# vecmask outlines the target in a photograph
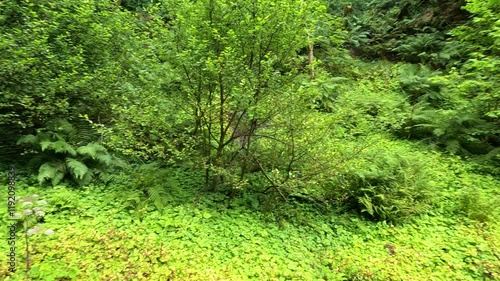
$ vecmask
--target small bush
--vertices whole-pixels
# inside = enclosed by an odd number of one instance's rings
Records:
[[[337,176],[331,179],[329,196],[344,205],[348,208],[364,214],[375,220],[401,221],[414,215],[426,212],[431,194],[429,182],[428,164],[425,160],[425,155],[411,153],[406,147],[389,142],[387,147],[380,149],[372,148],[359,156],[345,167]]]
[[[54,187],[66,178],[71,180],[79,185],[86,185],[96,178],[107,178],[106,170],[114,166],[120,166],[121,162],[116,158],[112,157],[103,146],[95,142],[88,141],[88,135],[84,136],[80,130],[65,120],[55,120],[48,123],[45,128],[38,130],[37,135],[25,135],[19,139],[18,144],[23,144],[31,146],[30,153],[35,154],[31,162],[38,167],[38,180],[41,185],[49,180]]]
[[[488,177],[482,177],[481,183],[473,183],[473,180],[470,185],[459,191],[459,197],[457,198],[458,204],[458,211],[460,212],[469,218],[481,222],[486,222],[494,220],[494,218],[500,216],[500,207],[499,193],[494,191],[498,183],[492,180],[488,181],[485,179]]]
[[[148,209],[151,206],[161,212],[169,203],[175,205],[184,203],[188,200],[192,200],[191,195],[185,191],[193,186],[192,180],[197,177],[194,173],[177,168],[167,167],[163,166],[158,162],[138,165],[132,165],[126,168],[123,174],[116,176],[120,179],[120,183],[115,186],[114,191],[107,198],[109,202],[120,202],[117,206],[137,215]]]

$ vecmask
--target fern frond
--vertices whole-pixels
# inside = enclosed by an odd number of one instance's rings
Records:
[[[57,172],[57,169],[50,164],[52,163],[46,163],[41,166],[40,165],[38,176],[37,178],[40,184],[42,184],[45,180],[54,178]]]
[[[56,186],[57,185],[61,182],[65,175],[65,172],[61,171],[63,170],[58,169],[55,175],[52,179],[51,182],[52,186]]]
[[[115,157],[113,157],[112,160],[113,166],[116,167],[124,169],[126,166],[127,168],[127,162],[122,159]]]
[[[95,149],[86,145],[87,146],[82,146],[77,149],[77,153],[80,155],[84,156],[88,156],[92,158],[93,160],[95,157],[96,153]]]
[[[78,180],[82,180],[84,177],[89,171],[88,167],[83,163],[75,159],[71,158],[67,157],[69,158],[66,158],[66,163],[71,173],[74,177],[74,178]]]
[[[103,164],[106,166],[110,166],[112,164],[113,160],[111,156],[105,152],[97,151],[94,159]]]
[[[100,172],[102,173],[99,173],[99,177],[100,181],[101,181],[106,185],[110,182],[115,180],[116,178],[116,176],[112,174],[104,172]]]
[[[38,144],[38,138],[35,136],[31,134],[23,136],[17,141],[17,145],[23,144],[36,145]]]
[[[166,203],[166,193],[164,187],[160,185],[151,185],[153,186],[148,186],[146,187],[146,191],[148,195],[149,196],[148,201],[152,202],[155,207],[160,211],[165,207]]]
[[[77,149],[77,153],[84,156],[88,156],[95,160],[96,160],[97,154],[97,153],[101,152],[105,153],[108,151],[102,145],[95,143],[89,143],[88,145],[82,146]]]
[[[140,193],[136,192],[131,192],[124,196],[124,204],[123,204],[125,209],[138,209],[142,200]]]
[[[80,119],[72,120],[72,124],[75,129],[67,135],[69,143],[77,143],[80,147],[82,144],[86,144],[90,143],[98,138],[98,133],[87,120],[79,118]]]
[[[48,122],[47,123],[46,128],[47,128],[52,131],[56,132],[60,132],[65,135],[67,135],[71,133],[74,129],[73,125],[66,120],[64,119],[55,119]]]
[[[52,145],[48,148],[52,148],[56,153],[66,153],[72,156],[76,156],[77,152],[73,147],[73,146],[63,140],[59,140],[57,141],[52,143]]]
[[[368,196],[366,195],[363,197],[358,198],[359,202],[366,208],[362,209],[362,212],[366,212],[372,216],[374,216],[374,206],[373,206],[371,198]]]
[[[82,178],[79,181],[77,178],[77,181],[80,186],[84,186],[90,184],[94,178],[94,172],[93,174],[92,170],[88,170],[88,172],[84,174]]]
[[[451,139],[453,140],[450,140],[445,143],[446,145],[446,149],[449,153],[454,154],[455,154],[460,151],[461,151],[462,148],[459,141],[455,139]]]
[[[497,148],[493,149],[488,153],[485,155],[484,156],[485,159],[490,160],[494,157],[500,154],[500,148]]]
[[[40,143],[41,150],[44,151],[48,149],[53,147],[53,142],[49,140],[42,140]]]
[[[64,163],[59,161],[57,162],[52,162],[44,163],[44,164],[40,166],[39,171],[37,178],[40,184],[42,184],[47,180],[52,180],[53,185],[55,185],[60,182],[64,176],[66,172],[66,167]]]

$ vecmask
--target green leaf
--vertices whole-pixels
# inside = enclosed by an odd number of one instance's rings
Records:
[[[40,184],[42,184],[45,180],[49,179],[53,179],[56,175],[57,173],[57,169],[51,164],[53,163],[44,163],[39,169],[38,177],[37,178]]]
[[[77,153],[73,146],[69,144],[63,140],[59,140],[57,141],[52,143],[52,147],[56,153],[66,153],[72,156],[76,156]]]
[[[107,166],[111,165],[112,161],[112,157],[108,154],[103,152],[97,152],[94,159]]]
[[[49,140],[44,140],[40,142],[41,150],[44,151],[48,149],[53,147],[53,142]]]
[[[17,142],[18,145],[22,144],[26,144],[35,145],[39,142],[38,141],[37,137],[31,134],[30,135],[26,135],[21,137]]]
[[[102,145],[95,143],[89,143],[88,145],[82,146],[77,149],[77,153],[81,155],[88,156],[95,160],[97,156],[97,153],[100,152],[106,153],[108,151]]]
[[[67,158],[66,161],[67,165],[71,172],[74,177],[79,180],[82,180],[89,170],[87,166],[83,163],[75,159],[71,158]]]
[[[37,178],[40,184],[42,184],[47,180],[51,180],[53,185],[57,185],[62,179],[64,176],[66,172],[66,168],[65,163],[61,161],[56,161],[58,162],[52,162],[44,163],[41,167],[40,165],[39,172]]]
[[[65,172],[61,171],[62,170],[57,170],[56,174],[54,176],[51,181],[52,186],[56,186],[57,185],[61,182],[65,175]]]

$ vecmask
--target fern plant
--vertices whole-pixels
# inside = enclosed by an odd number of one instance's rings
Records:
[[[107,204],[114,202],[118,202],[118,206],[136,216],[140,216],[147,210],[152,207],[161,212],[168,204],[174,204],[185,203],[190,198],[190,194],[180,187],[180,179],[189,180],[189,174],[178,175],[181,171],[178,169],[161,166],[158,162],[154,162],[147,164],[135,165],[133,164],[116,177],[121,179],[121,183],[117,182],[114,186],[117,192],[109,192],[106,200]]]
[[[20,138],[17,143],[20,145],[27,145],[31,147],[31,152],[36,155],[32,158],[32,163],[38,167],[38,180],[41,185],[48,181],[54,186],[58,184],[66,178],[71,180],[79,185],[86,185],[98,178],[102,175],[105,179],[106,171],[111,167],[121,165],[121,161],[111,156],[105,147],[95,142],[89,142],[85,141],[85,137],[78,138],[78,130],[71,124],[68,121],[59,119],[49,122],[45,128],[38,131],[36,135],[26,135]]]
[[[494,146],[488,143],[488,135],[495,130],[494,124],[483,119],[477,113],[451,109],[434,109],[424,103],[420,103],[415,106],[411,116],[405,121],[407,126],[404,128],[404,132],[408,138],[419,139],[431,144],[437,148],[441,148],[452,154],[465,155],[484,155],[486,160],[492,159],[497,154]]]
[[[421,160],[422,155],[411,155],[405,147],[393,146],[388,150],[373,151],[360,159],[365,158],[355,169],[351,168],[339,175],[333,187],[334,191],[331,195],[341,199],[342,204],[353,210],[365,215],[369,218],[377,220],[386,220],[394,223],[403,221],[415,215],[425,213],[428,209],[431,199],[430,179],[426,161]]]
[[[419,102],[426,102],[434,106],[438,106],[443,101],[444,97],[441,91],[441,87],[442,85],[432,80],[431,78],[441,73],[434,71],[423,65],[410,64],[406,64],[400,67],[400,75],[399,80],[401,88],[406,95],[407,93],[410,103],[414,105]]]

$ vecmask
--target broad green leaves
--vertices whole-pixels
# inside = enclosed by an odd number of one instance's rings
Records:
[[[184,204],[167,205],[163,214],[149,209],[137,220],[121,202],[103,202],[103,192],[118,197],[123,196],[123,189],[116,186],[91,186],[79,191],[60,186],[52,189],[30,187],[18,194],[22,196],[37,193],[49,203],[44,210],[49,215],[43,227],[54,229],[54,234],[50,236],[40,235],[32,253],[32,269],[29,274],[33,280],[53,280],[60,279],[91,280],[110,279],[160,280],[175,279],[193,281],[216,280],[341,280],[347,279],[374,280],[409,280],[426,281],[431,277],[437,280],[474,280],[478,279],[495,280],[500,275],[495,245],[499,243],[498,228],[495,224],[475,224],[462,217],[423,216],[400,226],[384,223],[373,223],[351,215],[343,215],[312,209],[306,203],[290,205],[288,209],[268,215],[249,210],[243,206],[236,206],[232,209],[220,208],[209,198],[202,198],[195,207],[191,201],[198,191],[198,186],[188,184],[182,188],[190,194]],[[21,269],[14,275],[7,275],[7,256],[0,256],[0,271],[14,281],[25,278],[25,270]],[[25,248],[25,240],[19,235],[15,245],[21,249]],[[288,220],[280,226],[275,221],[277,217],[289,215]],[[498,185],[498,180],[490,178],[491,187]],[[440,171],[450,176],[452,172],[443,167]],[[6,250],[7,244],[3,243],[0,249]],[[469,179],[463,178],[460,182],[466,184]],[[451,176],[450,182],[459,179]],[[468,184],[475,185],[476,179]],[[453,168],[452,162],[445,161]],[[465,173],[469,176],[482,177]],[[5,215],[0,220],[6,221]]]

